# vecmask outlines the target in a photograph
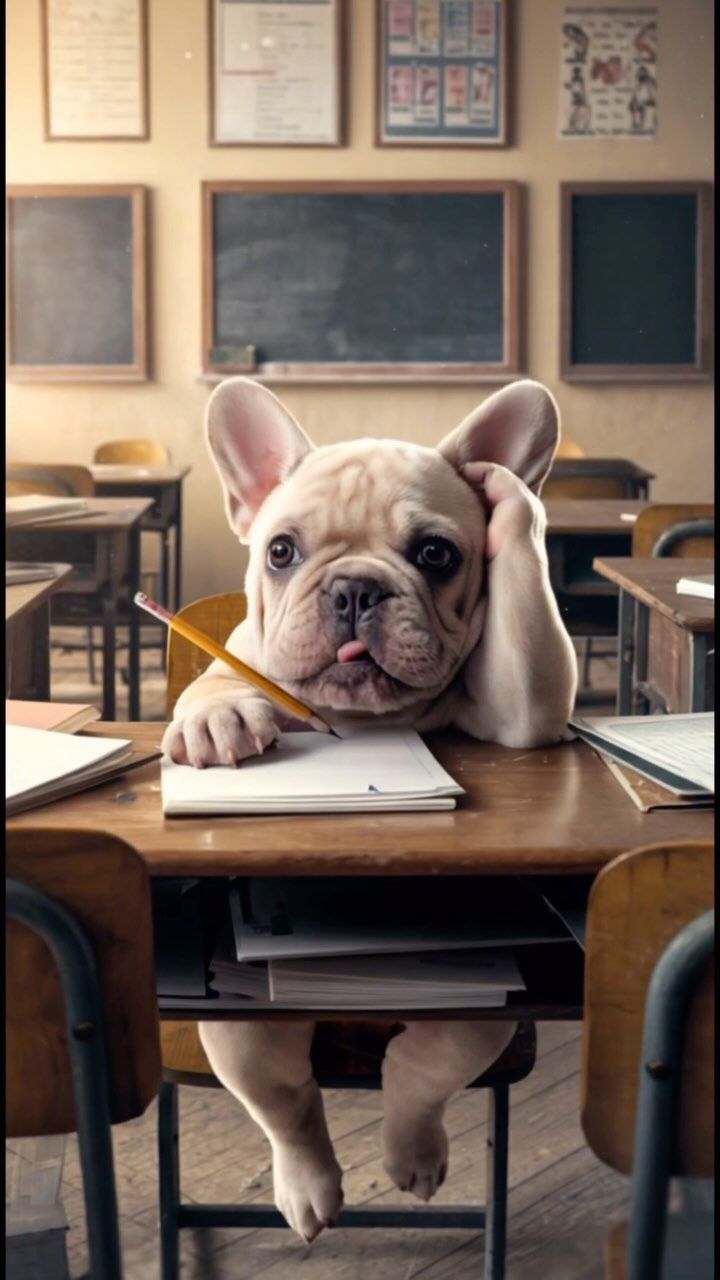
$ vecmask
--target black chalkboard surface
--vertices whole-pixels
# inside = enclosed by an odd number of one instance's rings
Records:
[[[144,188],[132,187],[66,187],[11,187],[8,192],[9,377],[27,380],[81,380],[142,378],[146,376],[145,331],[145,229]]]
[[[704,184],[565,184],[563,190],[563,376],[572,379],[690,379],[705,375],[707,300],[703,297],[706,205]]]
[[[260,372],[284,375],[336,376],[435,373],[440,376],[514,372],[518,360],[517,273],[517,190],[515,184],[438,184],[434,189],[366,184],[359,188],[302,184],[261,188],[259,184],[209,183],[205,185],[205,371],[237,372],[251,363]]]

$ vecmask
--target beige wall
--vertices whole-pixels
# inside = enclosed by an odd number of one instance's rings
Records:
[[[9,385],[9,456],[58,461],[89,461],[96,443],[108,438],[150,434],[167,443],[175,459],[193,464],[186,491],[185,595],[189,597],[241,585],[241,558],[223,520],[216,479],[203,450],[201,423],[210,387],[200,382],[200,180],[214,178],[515,178],[527,184],[526,371],[552,388],[563,411],[565,432],[594,454],[628,456],[656,471],[655,497],[706,500],[711,497],[711,387],[569,386],[558,379],[558,183],[564,179],[699,179],[712,177],[712,0],[660,0],[658,141],[557,141],[556,124],[561,0],[517,0],[515,109],[517,145],[507,150],[432,151],[373,148],[374,0],[351,0],[350,145],[341,151],[207,147],[206,0],[150,0],[151,139],[145,143],[47,143],[42,140],[39,0],[10,0],[7,19],[8,177],[9,182],[139,182],[151,188],[152,382],[136,385]],[[377,386],[276,387],[318,444],[365,434],[435,442],[493,387]]]

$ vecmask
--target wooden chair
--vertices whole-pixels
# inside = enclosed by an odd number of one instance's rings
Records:
[[[640,513],[633,525],[632,542],[632,555],[638,557],[645,557],[657,555],[670,555],[680,558],[703,557],[714,557],[714,540],[712,532],[708,531],[708,522],[714,522],[714,504],[704,503],[700,504],[654,504]],[[672,527],[694,521],[705,522],[694,531],[688,527],[684,535],[665,550],[661,542],[660,551],[656,550],[659,541]]]
[[[110,1125],[141,1115],[158,1091],[161,1069],[157,1002],[155,990],[150,893],[146,866],[133,848],[111,835],[82,831],[27,828],[7,833],[6,907],[6,1136],[18,1138],[78,1131],[92,1280],[119,1280],[121,1269]]]
[[[95,484],[90,470],[86,466],[65,464],[12,462],[8,464],[6,472],[6,494],[13,495],[36,493],[52,495],[90,497],[95,494]]]
[[[700,927],[695,922],[712,908],[714,897],[714,857],[712,844],[680,842],[672,846],[647,846],[622,855],[603,870],[594,883],[588,904],[585,979],[585,1019],[582,1072],[582,1124],[589,1146],[606,1165],[634,1177],[630,1231],[623,1223],[610,1236],[607,1258],[609,1280],[659,1280],[669,1177],[709,1178],[713,1177],[714,1126],[713,1008],[714,982],[706,919]],[[687,974],[685,997],[671,1002],[667,968],[690,946],[689,935],[702,935],[694,973]],[[703,1274],[686,1256],[679,1270],[668,1270],[682,1236],[675,1218],[670,1218],[663,1277],[700,1280]],[[675,1013],[675,1028],[661,1028],[664,1013]],[[633,1260],[628,1269],[628,1246]]]
[[[140,438],[136,439],[109,441],[102,443],[94,450],[93,462],[99,464],[126,464],[150,466],[167,464],[170,460],[169,450],[157,440]]]
[[[582,458],[586,456],[586,453],[582,446],[575,442],[570,440],[561,439],[556,452],[555,457],[559,459],[567,459]]]
[[[536,1040],[534,1023],[522,1023],[499,1061],[472,1086],[490,1089],[487,1149],[487,1194],[484,1208],[421,1209],[343,1209],[338,1226],[485,1227],[484,1280],[503,1280],[505,1269],[509,1119],[509,1087],[529,1074],[535,1062]],[[180,1203],[177,1084],[220,1088],[202,1049],[195,1022],[164,1022],[161,1029],[164,1082],[160,1092],[159,1120],[162,1280],[178,1280],[178,1229],[189,1226],[286,1227],[283,1217],[271,1206],[200,1205]],[[312,1048],[314,1073],[322,1087],[379,1089],[381,1085],[380,1066],[388,1040],[402,1028],[400,1022],[319,1022]],[[246,613],[246,598],[242,592],[210,596],[188,605],[178,614],[223,645]],[[167,670],[167,713],[169,717],[181,691],[207,667],[212,659],[172,631],[168,637]]]

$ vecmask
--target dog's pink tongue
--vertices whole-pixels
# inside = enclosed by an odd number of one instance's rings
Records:
[[[358,640],[352,640],[344,644],[338,649],[336,657],[338,662],[342,663],[351,661],[367,651],[367,646]]]

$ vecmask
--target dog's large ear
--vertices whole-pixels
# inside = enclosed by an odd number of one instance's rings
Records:
[[[271,490],[284,480],[313,446],[296,421],[275,395],[262,385],[248,378],[238,377],[225,380],[213,391],[207,406],[205,421],[206,440],[224,491],[226,512],[230,525],[239,538],[245,540],[259,509]]]
[[[533,380],[523,380],[509,385],[492,395],[468,415],[458,427],[441,441],[438,447],[443,456],[458,470],[468,462],[479,461],[500,463],[521,478],[534,493],[538,493],[548,473],[560,435],[559,411],[555,400],[545,387]]]

